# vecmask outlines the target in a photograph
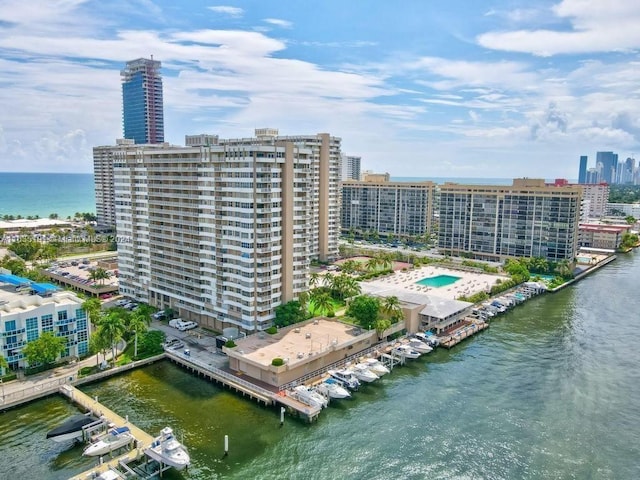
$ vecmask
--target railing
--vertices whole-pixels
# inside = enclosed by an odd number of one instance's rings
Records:
[[[289,390],[296,386],[300,385],[309,380],[319,377],[328,371],[328,370],[340,368],[356,359],[369,354],[370,353],[383,349],[393,342],[383,342],[375,345],[331,364],[301,377],[296,380],[283,385],[279,387],[279,391]]]
[[[193,358],[188,358],[188,359],[170,352],[166,352],[167,356],[195,365],[221,378],[223,378],[259,394],[265,396],[270,399],[274,397],[274,393],[268,390],[258,386],[251,382],[247,381],[229,373]]]

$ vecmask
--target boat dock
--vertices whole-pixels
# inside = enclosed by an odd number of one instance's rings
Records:
[[[122,455],[112,458],[104,462],[100,456],[99,464],[95,467],[71,478],[71,480],[85,480],[108,470],[112,470],[126,464],[139,459],[144,455],[143,450],[153,442],[154,438],[150,435],[133,424],[98,402],[97,399],[92,398],[71,385],[65,384],[60,387],[60,393],[84,409],[92,412],[95,416],[104,418],[107,422],[112,423],[118,427],[127,426],[136,440],[135,449]]]
[[[471,323],[456,329],[448,334],[448,336],[440,340],[440,345],[448,349],[449,349],[456,345],[465,339],[485,329],[489,328],[489,324],[483,321],[474,319]]]

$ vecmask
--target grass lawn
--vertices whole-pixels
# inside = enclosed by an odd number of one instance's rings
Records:
[[[326,312],[320,312],[315,306],[314,301],[309,301],[308,308],[309,312],[314,316],[319,316],[328,313]],[[331,299],[331,303],[333,308],[333,311],[336,312],[345,306],[345,302],[341,300]]]

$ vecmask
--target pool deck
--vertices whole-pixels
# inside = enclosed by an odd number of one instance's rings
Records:
[[[381,290],[394,289],[401,289],[411,292],[427,294],[449,299],[456,299],[461,296],[467,296],[482,291],[488,291],[495,283],[497,279],[505,280],[509,277],[457,270],[435,265],[430,265],[402,272],[396,272],[391,275],[365,282],[370,286]],[[422,279],[440,275],[448,275],[461,278],[454,283],[441,287],[430,287],[417,284]]]

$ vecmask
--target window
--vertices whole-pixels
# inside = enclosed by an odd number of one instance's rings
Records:
[[[82,319],[86,318],[86,311],[83,309],[76,309],[75,313],[76,319]]]
[[[6,321],[5,324],[5,332],[9,332],[17,330],[16,329],[16,321],[14,320],[10,320],[12,321]]]
[[[67,311],[65,310],[58,312],[58,321],[67,320]]]
[[[49,331],[53,331],[53,316],[50,314],[46,315],[41,316],[42,327],[42,331],[45,332]]]

